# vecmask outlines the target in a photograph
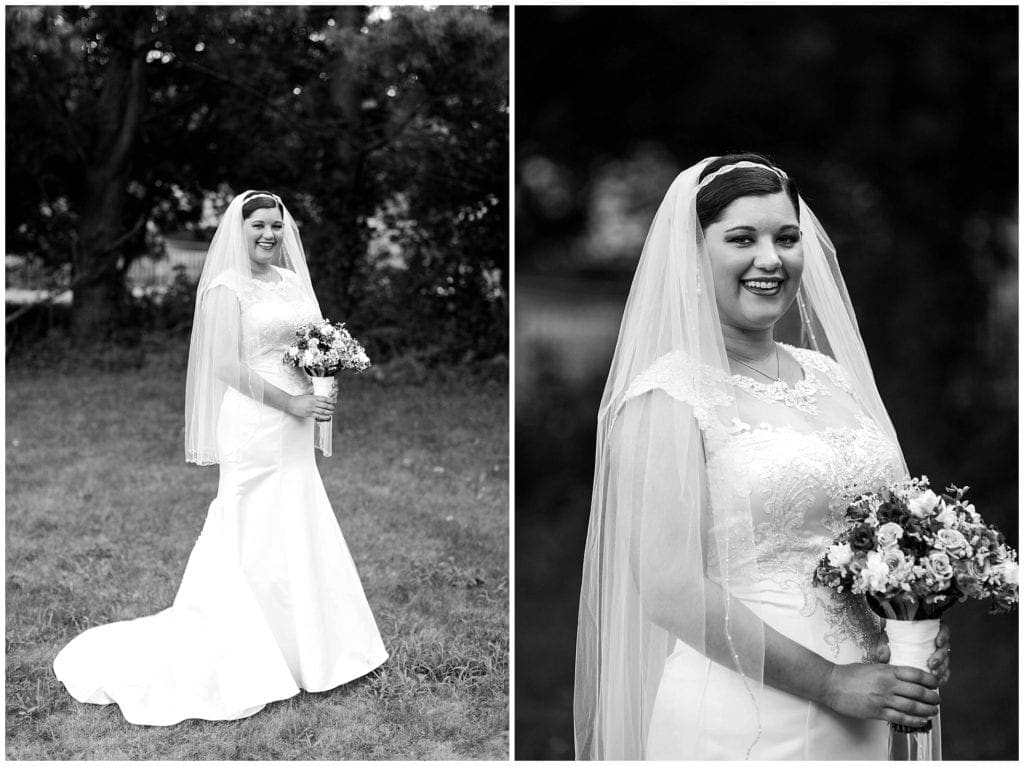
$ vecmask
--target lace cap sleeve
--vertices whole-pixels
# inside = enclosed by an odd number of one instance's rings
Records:
[[[210,282],[205,291],[210,291],[217,287],[226,287],[237,294],[241,294],[247,289],[246,281],[238,272],[231,270],[226,270]]]
[[[690,406],[701,429],[706,432],[722,427],[714,411],[715,406],[726,406],[732,403],[733,398],[713,371],[679,351],[665,354],[635,378],[628,388],[623,399],[623,404],[632,399],[654,390],[661,390],[674,399]]]

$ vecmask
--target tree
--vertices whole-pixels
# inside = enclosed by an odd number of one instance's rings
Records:
[[[102,338],[116,322],[125,269],[144,246],[144,223],[150,219],[167,229],[196,224],[203,199],[222,186],[272,188],[284,195],[306,230],[310,261],[327,312],[382,322],[381,299],[407,308],[398,335],[445,307],[449,326],[472,327],[477,321],[458,312],[480,310],[493,316],[475,336],[500,336],[505,322],[492,283],[499,272],[499,295],[507,285],[507,13],[463,7],[373,9],[366,7],[153,7],[128,9],[95,7],[8,9],[9,147],[8,184],[29,192],[8,205],[8,238],[17,247],[41,251],[51,263],[74,262],[74,328],[79,338]],[[394,274],[367,255],[377,222],[387,209],[400,216],[405,262]],[[474,339],[467,335],[456,342],[471,348]]]
[[[32,126],[45,128],[34,141],[41,152],[26,152],[24,145],[17,158],[28,165],[16,170],[22,176],[35,176],[43,194],[43,204],[60,199],[76,226],[65,233],[73,267],[76,306],[73,328],[78,338],[97,337],[107,325],[111,307],[117,306],[122,282],[116,266],[126,245],[141,232],[146,216],[127,202],[133,155],[146,102],[144,60],[149,42],[146,24],[149,11],[139,7],[116,7],[99,16],[74,11],[67,17],[38,8],[13,9],[8,12],[10,48],[8,73],[16,83],[12,96],[27,134],[33,135]],[[100,39],[104,40],[102,54],[95,53]],[[129,213],[137,220],[126,225]]]

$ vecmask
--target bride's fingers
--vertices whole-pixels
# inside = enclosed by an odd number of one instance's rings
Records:
[[[892,688],[892,694],[911,701],[922,703],[926,705],[937,705],[941,699],[937,691],[915,683],[901,682],[897,682]]]
[[[914,716],[891,708],[886,708],[883,713],[883,720],[888,722],[916,728],[922,727],[929,721],[927,717]]]
[[[910,715],[920,717],[931,717],[937,713],[937,705],[926,704],[916,700],[900,696],[895,696],[887,703],[889,708]]]
[[[949,664],[948,655],[943,655],[942,657],[929,660],[931,671],[936,677],[940,679],[940,684],[943,676],[947,674],[950,666]]]
[[[921,686],[925,686],[933,689],[938,685],[938,681],[937,677],[930,673],[922,670],[918,668],[909,666],[898,665],[893,667],[893,671],[897,679],[902,682]]]

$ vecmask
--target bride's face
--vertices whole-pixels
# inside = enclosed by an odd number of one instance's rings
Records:
[[[719,220],[705,228],[704,234],[714,280],[715,293],[721,322],[741,331],[769,329],[782,317],[795,299],[803,267],[803,253],[799,223],[793,204],[784,191],[773,195],[740,197],[727,207]]]
[[[270,208],[259,208],[243,221],[243,230],[250,260],[256,265],[263,266],[271,263],[279,253],[283,237],[283,220],[277,207]]]

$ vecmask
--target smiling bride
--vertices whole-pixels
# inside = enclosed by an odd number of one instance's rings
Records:
[[[885,760],[889,722],[918,727],[937,716],[938,686],[948,678],[949,631],[943,625],[929,662],[932,672],[890,664],[883,627],[860,596],[837,595],[812,583],[816,564],[844,523],[844,509],[855,497],[908,474],[899,443],[877,389],[832,245],[788,175],[760,154],[741,154],[703,160],[677,176],[657,211],[636,270],[598,417],[597,457],[579,617],[575,698],[576,754],[580,759],[765,760]]]
[[[278,196],[266,191],[248,191],[232,199],[212,240],[199,283],[188,363],[185,438],[186,461],[201,465],[220,464],[218,491],[188,562],[173,605],[155,615],[91,628],[73,639],[54,659],[54,672],[78,702],[117,705],[129,723],[167,726],[186,719],[231,720],[253,715],[269,703],[305,691],[322,692],[358,678],[383,663],[388,657],[317,469],[313,445],[331,455],[331,420],[336,396],[313,396],[309,375],[282,361],[300,323],[321,320],[296,224]]]

